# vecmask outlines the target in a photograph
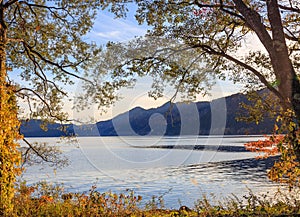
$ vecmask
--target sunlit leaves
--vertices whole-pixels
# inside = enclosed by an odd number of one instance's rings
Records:
[[[99,55],[95,57],[95,70],[88,76],[94,79],[95,83],[98,83],[105,78],[118,87],[131,84],[135,81],[136,76],[151,76],[153,79],[152,90],[149,91],[149,95],[157,99],[162,96],[165,88],[168,84],[174,87],[176,91],[181,93],[191,100],[195,99],[196,94],[200,93],[205,94],[213,82],[215,75],[212,68],[211,61],[206,61],[208,57],[203,52],[196,53],[195,49],[184,43],[179,40],[174,40],[170,38],[156,37],[149,36],[147,37],[139,37],[127,43],[109,43],[107,47]],[[94,88],[89,83],[85,83],[89,87]],[[97,92],[90,92],[92,96]],[[105,92],[106,90],[101,91]]]
[[[282,135],[276,135],[274,136],[266,137],[266,139],[247,143],[245,145],[246,149],[252,152],[256,152],[264,154],[262,155],[260,155],[256,158],[266,158],[270,156],[279,154],[278,145],[283,142],[284,138],[284,136]]]
[[[257,124],[265,118],[268,117],[274,119],[280,113],[281,109],[277,97],[269,91],[266,90],[262,91],[254,91],[247,93],[248,102],[247,103],[243,102],[239,105],[244,109],[244,112],[240,112],[240,113],[237,119],[240,121],[253,122]]]
[[[16,176],[20,174],[21,170],[20,170],[19,166],[21,162],[21,157],[20,153],[18,149],[19,145],[15,141],[22,138],[19,133],[19,129],[20,123],[17,117],[17,104],[16,99],[14,95],[15,87],[9,85],[9,84],[0,82],[0,87],[0,215],[4,216],[5,215],[11,213],[13,208],[12,199],[14,195],[14,183],[16,180]]]
[[[274,48],[278,47],[273,39],[274,33],[271,29],[281,23],[274,24],[268,15],[269,11],[266,2],[253,0],[249,1],[237,1],[227,0],[221,1],[215,0],[207,1],[203,0],[199,1],[179,1],[175,0],[163,1],[147,1],[135,0],[137,6],[136,15],[136,19],[141,23],[147,23],[151,28],[146,35],[156,37],[164,37],[170,39],[177,40],[194,48],[195,56],[204,51],[206,58],[203,58],[203,62],[206,62],[215,74],[222,78],[227,77],[235,82],[239,82],[243,84],[247,90],[259,89],[266,86],[280,98],[276,85],[285,78],[284,74],[292,72],[282,72],[282,70],[277,69],[283,59],[277,56]],[[289,54],[285,54],[287,62],[292,61],[296,73],[299,73],[297,60],[299,53],[299,24],[298,20],[300,11],[297,7],[298,3],[290,1],[279,2],[278,9],[281,15],[284,30],[283,34],[282,44],[286,44]],[[105,7],[110,7],[119,8],[122,13],[125,13],[124,7],[129,3],[125,0],[116,1],[112,0]],[[255,48],[253,51],[241,46],[244,42],[253,44]],[[253,36],[257,37],[260,41],[256,44],[251,41]],[[288,98],[286,90],[279,85],[285,98]],[[245,8],[243,9],[239,6],[238,2]],[[255,23],[250,23],[251,20],[256,20]],[[284,104],[283,100],[279,103]]]
[[[280,161],[276,162],[269,172],[268,174],[270,179],[278,182],[287,183],[290,188],[296,187],[300,187],[300,165],[298,160],[299,156],[300,138],[300,130],[295,129],[291,121],[289,128],[290,128],[287,134],[285,135],[283,140],[277,146],[281,154]]]
[[[263,155],[258,156],[258,158],[263,158],[268,157],[272,155],[280,155],[279,159],[274,165],[268,173],[269,178],[274,181],[284,183],[288,185],[290,189],[300,186],[300,167],[299,160],[300,134],[300,130],[295,122],[290,118],[293,118],[293,112],[290,110],[281,114],[277,117],[277,121],[281,126],[275,125],[274,132],[272,136],[268,137],[264,140],[254,142],[250,142],[245,144],[246,149],[253,152],[258,152]]]
[[[202,87],[196,88],[199,83],[196,77],[203,77],[204,73],[213,78],[218,77],[223,79],[227,77],[235,82],[239,82],[245,85],[246,88],[261,88],[263,83],[273,82],[271,64],[267,55],[261,52],[254,52],[243,55],[238,52],[242,52],[241,47],[242,43],[250,36],[252,31],[246,23],[245,19],[238,11],[232,1],[199,1],[195,2],[181,1],[140,1],[134,1],[137,5],[136,18],[140,23],[146,23],[153,28],[148,31],[147,35],[153,38],[165,38],[174,42],[182,44],[189,47],[194,56],[190,55],[186,57],[190,61],[201,56],[200,61],[203,67],[197,71],[199,76],[189,68],[187,74],[193,74],[189,79],[182,79],[182,72],[174,67],[168,68],[160,68],[163,64],[168,65],[167,58],[159,60],[160,67],[155,62],[149,63],[149,58],[139,61],[139,65],[147,65],[147,67],[139,67],[135,66],[127,69],[139,75],[142,74],[142,70],[149,71],[149,65],[160,77],[165,78],[172,74],[173,80],[178,82],[170,83],[179,90],[179,86],[185,89],[184,85],[178,85],[183,80],[187,80],[187,82],[196,81],[195,86],[189,90],[196,90],[195,94],[206,91],[199,91]],[[253,68],[259,74],[266,76],[267,80],[263,81],[242,65],[227,57],[232,57]],[[255,1],[247,2],[247,4],[260,13],[265,14],[265,9],[262,4]],[[111,1],[110,7],[118,7],[126,5],[128,1]],[[169,44],[164,44],[160,46],[156,46],[159,50],[171,48]],[[159,84],[153,84],[154,87],[160,87],[151,92],[163,91]],[[123,12],[124,8],[119,8]],[[183,52],[181,56],[186,56]],[[164,78],[161,83],[164,83]]]
[[[19,109],[17,105],[17,97],[28,103],[30,118],[41,118],[45,121],[65,121],[68,116],[63,111],[63,101],[69,92],[61,86],[68,84],[74,84],[74,78],[86,80],[83,72],[88,69],[88,62],[99,49],[93,44],[84,40],[83,36],[91,30],[97,11],[101,5],[100,1],[63,0],[59,1],[48,1],[36,0],[34,1],[1,1],[0,14],[0,85],[0,203],[0,216],[9,216],[12,209],[12,201],[16,176],[20,174],[19,164],[22,158],[16,142],[22,138],[19,134],[20,124],[18,120]],[[53,147],[28,143],[29,147],[24,155],[28,161],[34,162],[43,160],[54,164],[58,162],[58,150]],[[10,70],[7,75],[8,65]]]
[[[44,110],[44,107],[48,107],[48,114],[59,112],[58,107],[62,107],[62,98],[67,96],[67,92],[60,84],[74,84],[74,78],[80,78],[84,76],[84,72],[88,67],[88,61],[93,58],[92,54],[98,50],[94,44],[86,41],[83,37],[91,30],[96,13],[101,4],[99,1],[40,1],[20,1],[11,4],[5,12],[5,17],[3,21],[7,26],[7,32],[8,42],[6,46],[7,54],[7,60],[13,68],[13,73],[19,73],[18,82],[20,78],[24,81],[17,95],[28,101],[37,101],[38,106],[31,111],[32,116],[40,118],[46,115],[45,113],[38,115],[39,110]],[[53,91],[60,95],[54,107],[48,96],[53,95]],[[17,77],[9,74],[10,79]],[[47,116],[54,119],[53,115]]]
[[[127,190],[122,193],[118,194],[110,192],[100,192],[96,190],[96,186],[92,186],[91,190],[87,193],[74,193],[66,192],[63,185],[51,184],[44,182],[40,182],[29,187],[24,183],[19,184],[16,195],[14,198],[15,207],[14,214],[18,216],[33,216],[31,215],[42,216],[44,215],[49,216],[141,216],[142,210],[140,209],[142,197],[138,195],[132,190]]]

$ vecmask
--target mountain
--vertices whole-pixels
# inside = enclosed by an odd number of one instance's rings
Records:
[[[159,107],[146,110],[139,107],[133,109],[110,120],[97,123],[97,127],[101,136],[132,135],[164,135],[170,136],[177,135],[212,135],[223,134],[223,132],[227,135],[261,134],[267,134],[272,133],[275,120],[265,118],[260,124],[240,122],[236,120],[237,115],[243,111],[239,104],[243,102],[248,102],[247,97],[243,94],[236,94],[231,96],[214,100],[211,102],[201,102],[185,104],[177,103],[170,109],[170,103],[167,103]]]
[[[62,125],[57,123],[47,125],[46,129],[43,128],[43,122],[40,120],[26,120],[28,121],[23,120],[21,123],[20,132],[26,137],[58,137],[62,136],[71,135],[73,131],[74,134],[73,125],[71,124]]]
[[[21,131],[25,136],[38,136],[45,137],[75,134],[79,136],[118,136],[153,135],[163,135],[167,136],[184,135],[216,135],[225,133],[225,135],[263,134],[268,134],[272,133],[275,120],[266,118],[260,124],[240,122],[236,121],[236,117],[243,111],[239,104],[248,102],[246,95],[242,94],[235,94],[227,97],[214,100],[211,102],[199,102],[186,104],[182,103],[177,103],[172,105],[168,102],[157,108],[145,109],[140,107],[136,107],[127,112],[119,115],[110,120],[100,122],[93,124],[80,126],[74,125],[64,125],[66,131],[62,132],[58,129],[62,126],[59,124],[52,124],[48,125],[48,131],[41,130],[39,126],[42,122],[38,120],[31,120],[27,122],[22,122]]]

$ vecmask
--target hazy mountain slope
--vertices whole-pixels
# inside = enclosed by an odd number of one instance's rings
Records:
[[[50,124],[47,131],[43,131],[39,126],[42,122],[38,120],[31,120],[28,122],[22,122],[21,131],[25,136],[38,136],[42,137],[59,136],[69,134],[76,134],[80,136],[111,136],[158,135],[165,135],[169,136],[178,135],[199,135],[219,134],[223,132],[228,135],[249,134],[267,134],[272,133],[274,122],[275,121],[267,118],[260,124],[240,122],[236,121],[236,116],[242,112],[240,105],[241,102],[247,102],[246,96],[242,94],[237,94],[223,98],[214,100],[211,102],[201,102],[186,104],[178,103],[170,107],[170,103],[166,103],[159,107],[146,110],[140,107],[136,107],[129,111],[119,115],[110,120],[98,122],[97,124],[83,125],[85,126],[67,125],[67,132],[62,132],[58,129],[62,126],[58,124]],[[227,124],[222,126],[222,121]]]

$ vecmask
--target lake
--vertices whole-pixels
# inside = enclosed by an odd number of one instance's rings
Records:
[[[63,142],[57,143],[58,138],[27,138],[32,142],[36,141],[59,145],[70,162],[68,166],[58,170],[42,165],[29,166],[21,177],[31,184],[45,180],[52,183],[63,183],[67,191],[76,192],[88,192],[92,185],[96,185],[98,191],[105,192],[110,190],[117,193],[124,192],[128,189],[134,190],[137,195],[142,195],[145,201],[150,200],[152,196],[163,196],[167,208],[178,208],[182,205],[193,206],[195,201],[205,195],[216,200],[220,200],[231,195],[232,193],[240,197],[247,194],[249,188],[254,192],[260,193],[273,192],[278,188],[277,184],[270,182],[265,173],[271,166],[274,158],[266,160],[254,160],[257,154],[246,151],[243,147],[244,142],[255,141],[263,138],[258,136],[233,136],[229,137],[207,136],[155,137],[140,136],[138,137],[80,137],[72,144]]]

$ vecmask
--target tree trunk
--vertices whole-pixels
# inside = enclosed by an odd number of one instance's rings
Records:
[[[278,89],[282,96],[281,102],[283,109],[292,109],[292,91],[293,81],[296,76],[293,66],[289,57],[289,53],[285,38],[283,25],[277,0],[266,0],[268,17],[270,22],[272,37],[272,47],[268,49],[274,73],[279,84]]]
[[[272,39],[273,49],[270,49],[270,55],[271,61],[277,81],[279,82],[278,89],[282,96],[281,103],[284,110],[290,110],[294,111],[296,117],[291,120],[295,126],[293,128],[290,133],[289,131],[291,137],[289,142],[290,142],[296,155],[298,161],[300,161],[300,152],[299,141],[297,135],[297,131],[299,127],[300,113],[300,108],[299,110],[300,102],[300,87],[299,80],[294,69],[291,61],[289,57],[289,52],[286,43],[282,21],[282,20],[277,0],[269,0],[266,1],[269,19],[272,31]]]
[[[18,150],[18,145],[16,142],[20,137],[19,132],[19,128],[20,124],[18,120],[17,115],[18,110],[17,105],[15,94],[14,87],[7,83],[6,58],[6,27],[4,21],[4,12],[2,6],[0,9],[0,216],[12,216],[13,206],[12,199],[13,201],[16,176],[20,173],[20,169],[18,166],[21,160],[21,156]]]
[[[280,94],[280,104],[285,111],[289,110],[293,110],[296,116],[295,120],[296,128],[290,133],[294,135],[291,141],[298,160],[300,162],[300,149],[299,140],[295,137],[295,132],[298,130],[300,121],[300,88],[299,79],[298,79],[289,56],[288,48],[286,44],[283,25],[281,16],[278,4],[278,0],[269,0],[265,1],[267,6],[267,13],[271,29],[271,36],[269,31],[267,31],[264,25],[261,21],[260,15],[254,10],[248,7],[243,1],[237,0],[233,0],[238,11],[244,16],[248,26],[255,32],[263,45],[266,49],[270,57],[272,67],[278,83],[278,91]]]

